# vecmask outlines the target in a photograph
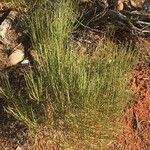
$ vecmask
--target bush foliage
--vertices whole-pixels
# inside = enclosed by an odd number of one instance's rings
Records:
[[[24,82],[20,89],[16,89],[16,85],[13,85],[10,79],[10,75],[6,72],[4,73],[0,72],[0,97],[6,101],[7,103],[6,111],[18,119],[23,123],[27,125],[30,129],[38,127],[39,123],[52,125],[56,122],[58,118],[74,124],[79,124],[81,117],[83,122],[79,126],[85,125],[87,120],[93,121],[98,119],[100,124],[107,126],[105,123],[109,120],[109,124],[114,121],[117,117],[121,117],[122,112],[127,103],[131,100],[132,93],[128,85],[129,81],[127,74],[134,66],[137,60],[137,55],[135,52],[124,46],[118,46],[109,40],[101,46],[98,46],[98,53],[95,60],[91,60],[88,54],[77,54],[73,45],[69,37],[76,27],[75,24],[78,14],[74,7],[75,4],[69,0],[62,0],[54,5],[45,0],[36,5],[31,14],[27,14],[25,21],[30,35],[32,38],[32,43],[36,50],[36,62],[32,68],[24,73]],[[116,128],[116,126],[108,126],[105,130]]]

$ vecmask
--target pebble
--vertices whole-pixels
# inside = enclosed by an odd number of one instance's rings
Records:
[[[19,146],[15,149],[18,150],[24,150]]]
[[[25,56],[24,57],[24,52],[21,50],[15,50],[9,57],[9,65],[12,66],[16,65],[20,62],[23,61],[23,60]]]
[[[24,60],[20,63],[23,65],[27,65],[31,62],[27,59]]]

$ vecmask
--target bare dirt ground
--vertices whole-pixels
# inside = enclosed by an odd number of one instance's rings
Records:
[[[27,131],[26,127],[21,124],[20,123],[20,122],[15,119],[11,116],[7,114],[6,115],[6,111],[5,113],[3,107],[5,105],[3,101],[2,100],[1,98],[0,101],[0,150],[13,150],[17,148],[17,146],[25,144],[27,140],[27,136],[26,131]]]
[[[141,55],[140,60],[135,69],[130,73],[131,77],[131,84],[134,94],[134,98],[133,96],[134,101],[125,109],[125,114],[123,118],[123,129],[119,140],[122,146],[122,149],[129,150],[149,150],[150,148],[150,98],[150,62],[149,58],[150,46],[150,42],[148,39],[147,41],[140,39],[140,41]]]

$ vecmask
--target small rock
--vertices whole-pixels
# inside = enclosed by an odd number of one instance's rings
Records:
[[[118,1],[118,3],[116,4],[116,8],[119,12],[120,11],[124,9],[124,5],[122,1]]]
[[[24,150],[19,146],[15,149],[18,150]]]
[[[23,65],[27,65],[31,62],[27,59],[24,60],[20,63]]]
[[[24,52],[22,50],[18,50],[18,49],[14,51],[9,57],[9,65],[12,66],[17,64],[23,60],[24,58]]]

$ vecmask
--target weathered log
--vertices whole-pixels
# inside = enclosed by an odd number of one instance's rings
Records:
[[[150,8],[150,1],[148,0],[139,0],[141,1],[133,0],[126,0],[128,1],[122,0],[115,0],[117,1],[110,0],[110,3],[108,0],[108,5],[104,5],[108,7],[100,7],[104,9],[102,10],[97,10],[97,8],[101,8],[96,5],[101,5],[101,3],[100,2],[95,5],[93,4],[92,6],[93,14],[89,8],[90,12],[88,10],[85,17],[87,21],[86,23],[85,20],[82,24],[80,23],[82,26],[93,30],[95,29],[99,31],[98,25],[101,29],[101,26],[104,26],[109,23],[113,24],[117,27],[115,28],[121,29],[121,28],[126,30],[132,34],[140,35],[148,37],[146,36],[148,35],[149,37],[150,29],[150,25],[149,27],[150,21],[150,12],[146,10],[149,8]],[[129,6],[129,4],[133,7],[135,8],[133,9],[125,9],[125,7],[121,9],[116,9],[117,5],[121,3]],[[114,8],[109,6],[113,3],[116,5]],[[96,10],[96,13],[93,12]],[[90,16],[90,19],[87,17]],[[100,1],[99,0],[95,0],[98,1]],[[95,9],[93,8],[94,6],[95,8]]]
[[[15,11],[10,11],[10,12],[3,22],[1,23],[0,28],[0,40],[4,45],[11,46],[11,45],[13,41],[13,44],[17,37],[16,36],[15,30],[13,33],[13,30],[12,30],[14,22],[17,17],[18,13]]]

